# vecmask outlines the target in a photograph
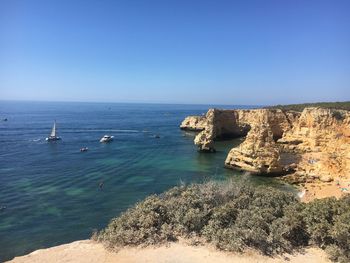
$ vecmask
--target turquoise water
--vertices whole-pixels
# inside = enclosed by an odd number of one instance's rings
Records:
[[[185,116],[205,113],[210,106],[206,105],[184,105],[72,103],[15,102],[0,102],[0,119],[7,118],[8,122],[0,121],[0,207],[4,207],[0,212],[0,261],[1,261],[39,249],[89,237],[94,229],[101,229],[115,216],[146,196],[153,193],[159,193],[183,182],[199,182],[210,179],[223,180],[227,178],[241,178],[241,174],[223,168],[223,162],[230,148],[240,143],[240,139],[216,143],[218,152],[214,154],[198,153],[193,143],[195,133],[182,131],[178,128]],[[47,143],[44,139],[50,132],[54,119],[56,119],[59,136],[63,139],[55,143]],[[252,177],[248,177],[254,184],[267,184],[283,187],[272,178]],[[115,140],[108,144],[100,144],[99,139],[105,134],[115,135]],[[89,152],[79,152],[80,147],[89,147]],[[103,181],[103,188],[98,187]],[[160,138],[155,138],[156,133]]]

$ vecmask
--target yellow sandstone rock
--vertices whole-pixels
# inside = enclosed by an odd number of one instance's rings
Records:
[[[277,109],[233,110],[225,110],[211,109],[197,121],[188,121],[191,130],[202,130],[195,138],[194,142],[201,151],[215,151],[214,142],[227,137],[247,137],[243,143],[229,152],[225,162],[226,167],[248,171],[259,174],[274,174],[293,173],[292,178],[302,181],[319,180],[327,183],[337,178],[350,178],[350,111],[316,108],[305,108],[302,113],[291,111],[285,111]]]

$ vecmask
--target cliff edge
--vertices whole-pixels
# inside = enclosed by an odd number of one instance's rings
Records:
[[[327,109],[315,107],[309,107],[300,112],[277,109],[231,110],[209,109],[206,115],[192,122],[188,121],[182,124],[181,129],[200,131],[193,141],[200,151],[215,152],[215,141],[227,138],[243,137],[247,138],[237,147],[231,149],[225,161],[225,166],[229,168],[247,171],[257,174],[289,174],[286,178],[290,181],[300,183],[315,181],[329,182],[338,179],[350,179],[350,112],[346,110]]]

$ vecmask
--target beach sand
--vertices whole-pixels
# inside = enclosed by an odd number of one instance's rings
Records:
[[[331,182],[325,183],[308,183],[303,186],[301,190],[302,195],[301,200],[303,202],[309,202],[315,199],[319,199],[327,197],[333,197],[339,198],[342,196],[350,193],[350,186],[349,188],[350,180],[348,179],[344,180],[346,179],[341,180],[342,179]]]
[[[207,246],[192,246],[182,243],[172,243],[167,246],[140,248],[125,248],[116,253],[108,251],[100,244],[90,240],[82,240],[46,249],[37,250],[27,255],[15,258],[8,262],[17,263],[61,262],[88,263],[110,263],[114,262],[123,263],[207,263],[229,263],[233,262],[248,263],[273,263],[284,262],[295,263],[299,262],[318,263],[330,262],[327,257],[324,251],[316,248],[309,248],[302,252],[291,255],[288,254],[283,256],[273,257],[264,256],[252,251],[242,254],[237,254],[219,251]]]

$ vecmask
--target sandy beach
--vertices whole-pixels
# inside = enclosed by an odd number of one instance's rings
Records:
[[[348,179],[340,179],[332,182],[324,183],[308,183],[303,186],[302,187],[300,195],[301,194],[302,195],[301,200],[303,202],[309,202],[315,199],[319,199],[329,197],[334,197],[339,198],[342,196],[350,193],[350,186],[349,188],[350,180]]]
[[[236,254],[215,250],[214,248],[203,246],[191,246],[181,243],[172,243],[168,246],[140,248],[125,248],[116,253],[108,251],[100,244],[90,240],[82,240],[46,249],[37,250],[27,255],[15,258],[8,262],[17,263],[61,262],[88,263],[110,263],[114,262],[123,263],[197,263],[212,263],[210,262],[223,263],[237,262],[244,263],[253,263],[257,262],[266,263],[273,263],[284,262],[295,263],[299,262],[318,263],[330,262],[327,257],[324,251],[316,248],[309,248],[302,252],[291,255],[288,254],[283,256],[271,257],[261,255],[256,252],[249,252],[242,254]]]

